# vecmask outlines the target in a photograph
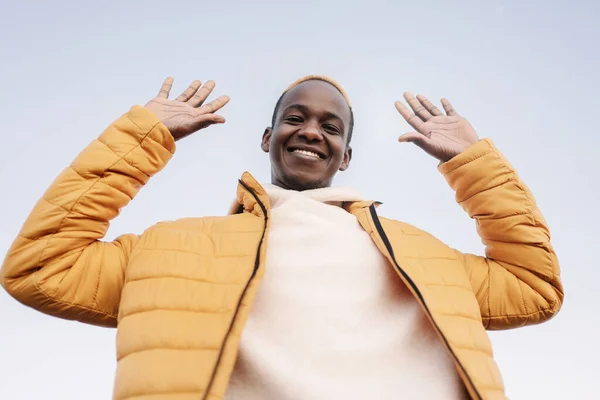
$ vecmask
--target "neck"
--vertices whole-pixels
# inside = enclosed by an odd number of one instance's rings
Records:
[[[292,179],[278,179],[272,176],[271,180],[271,184],[287,190],[302,191],[322,188],[331,187],[331,182],[323,182],[319,181],[315,182],[298,182]]]

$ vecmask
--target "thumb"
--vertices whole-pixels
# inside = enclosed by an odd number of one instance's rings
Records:
[[[409,132],[399,137],[398,140],[400,142],[411,142],[417,144],[419,144],[423,142],[427,137],[417,132]]]
[[[224,117],[220,115],[216,114],[203,114],[193,119],[193,124],[196,129],[202,129],[214,124],[221,124],[226,122]]]
[[[437,145],[435,141],[424,135],[417,132],[409,132],[399,137],[398,142],[410,142],[414,144],[425,151],[429,154],[434,155],[439,152],[439,145]]]

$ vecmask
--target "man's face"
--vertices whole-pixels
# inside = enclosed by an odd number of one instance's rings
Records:
[[[346,144],[350,120],[350,108],[339,91],[329,83],[316,80],[310,80],[297,85],[285,94],[281,102],[274,126],[265,131],[262,142],[262,149],[270,154],[272,183],[281,187],[294,190],[304,190],[330,186],[337,171],[347,169],[351,158],[351,148]]]

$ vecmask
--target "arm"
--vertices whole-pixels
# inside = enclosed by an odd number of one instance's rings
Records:
[[[175,150],[175,141],[213,124],[225,122],[223,117],[213,113],[228,103],[228,96],[222,96],[209,103],[203,104],[214,88],[214,82],[210,81],[200,88],[200,81],[195,81],[175,100],[167,99],[174,80],[167,78],[158,95],[143,107],[136,106],[106,129],[99,138],[90,144],[54,182],[34,208],[6,256],[0,272],[0,284],[21,303],[53,316],[104,326],[116,326],[118,309],[129,257],[138,239],[136,235],[124,235],[109,243],[100,241],[105,236],[109,223],[151,177],[165,166]]]
[[[470,216],[476,220],[478,232],[486,248],[486,257],[458,253],[463,262],[479,304],[484,324],[488,329],[505,329],[540,323],[550,318],[558,312],[563,300],[563,292],[558,261],[550,242],[550,233],[530,191],[518,177],[510,164],[494,146],[491,140],[482,140],[439,167],[449,184],[456,192],[456,200]]]
[[[459,253],[478,301],[483,321],[487,329],[506,329],[543,322],[557,313],[562,305],[563,292],[557,258],[551,245],[548,228],[527,186],[520,180],[511,166],[489,140],[480,141],[476,132],[467,120],[456,113],[449,101],[441,99],[446,116],[424,96],[414,96],[407,92],[403,95],[415,114],[400,102],[396,102],[396,107],[402,116],[417,131],[407,133],[399,138],[399,142],[412,142],[443,163],[438,167],[456,193],[457,201],[477,223],[478,231],[486,247],[486,257]]]
[[[133,107],[130,111],[112,124],[75,159],[56,179],[37,203],[7,254],[0,273],[0,282],[9,294],[24,304],[50,315],[105,326],[115,326],[125,269],[131,252],[137,240],[137,235],[124,235],[111,242],[101,242],[112,219],[127,205],[149,178],[165,166],[175,148],[173,139],[165,126],[149,111],[142,107]]]

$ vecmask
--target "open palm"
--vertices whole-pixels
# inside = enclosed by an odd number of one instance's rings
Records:
[[[441,102],[446,114],[442,112],[424,96],[419,95],[415,98],[410,92],[405,92],[403,96],[412,109],[412,111],[398,100],[395,105],[401,116],[417,131],[404,134],[398,140],[402,142],[412,142],[440,161],[445,162],[462,152],[479,140],[477,133],[466,119],[456,113],[448,99],[442,99]]]
[[[215,87],[214,81],[207,81],[202,87],[200,81],[193,81],[190,85],[183,93],[173,100],[168,99],[173,83],[173,78],[167,78],[164,82],[157,96],[144,106],[154,113],[169,130],[176,141],[193,133],[214,124],[224,123],[225,119],[221,116],[214,113],[227,104],[229,100],[229,96],[221,96],[214,100],[206,104],[204,103]]]

